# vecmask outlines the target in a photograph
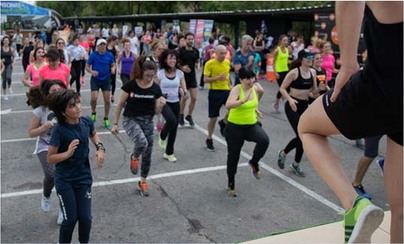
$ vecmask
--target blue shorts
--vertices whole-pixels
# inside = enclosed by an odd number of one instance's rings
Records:
[[[99,80],[96,78],[92,76],[90,82],[91,91],[98,91],[100,88],[103,91],[111,91],[111,81],[110,77],[104,80]]]

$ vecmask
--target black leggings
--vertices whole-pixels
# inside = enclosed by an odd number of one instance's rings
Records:
[[[91,184],[84,184],[69,182],[64,182],[62,186],[56,185],[56,188],[60,203],[60,204],[64,219],[60,228],[59,239],[59,243],[70,243],[72,238],[73,232],[77,221],[79,223],[78,230],[78,238],[80,243],[87,243],[89,242],[91,226],[92,222],[91,209]]]
[[[291,150],[296,149],[295,156],[295,161],[296,163],[300,163],[302,156],[304,151],[303,150],[302,142],[300,138],[297,130],[300,117],[307,108],[309,104],[309,101],[292,98],[299,102],[295,105],[297,106],[297,110],[298,111],[294,112],[287,101],[285,104],[285,111],[287,118],[289,121],[296,135],[296,137],[291,140],[287,145],[284,150],[283,150],[285,154],[288,154]]]
[[[163,106],[162,114],[166,122],[160,134],[160,139],[165,140],[168,135],[168,139],[166,149],[166,154],[168,155],[172,155],[174,151],[174,146],[177,133],[178,123],[179,113],[180,107],[179,102],[174,103],[170,103],[168,101],[164,107]]]
[[[80,89],[81,85],[80,81],[82,70],[82,60],[73,60],[71,64],[71,74],[70,85],[72,86],[75,81],[76,85],[76,89],[77,93],[80,93]]]
[[[266,133],[258,123],[254,125],[236,125],[229,122],[227,123],[225,129],[225,133],[228,151],[227,160],[228,187],[233,190],[235,186],[235,176],[237,172],[237,166],[239,161],[241,149],[245,141],[251,141],[256,143],[254,150],[253,155],[249,163],[254,166],[258,166],[258,162],[264,155],[269,145],[269,138]]]
[[[287,71],[285,72],[281,72],[277,73],[279,74],[279,79],[277,79],[277,84],[278,82],[279,88],[281,86],[283,81],[286,76],[286,74],[289,72]],[[277,99],[279,99],[283,96],[282,95],[278,89],[277,96],[276,95]]]
[[[111,95],[113,96],[115,92],[116,86],[116,74],[111,74]]]

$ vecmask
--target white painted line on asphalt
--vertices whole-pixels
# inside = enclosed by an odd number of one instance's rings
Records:
[[[11,113],[11,109],[8,109],[0,111],[0,115],[3,115]]]
[[[149,176],[148,179],[158,179],[171,177],[175,176],[195,174],[199,173],[215,171],[226,169],[226,165],[221,165],[223,166],[218,166],[199,168],[179,171],[164,173]],[[123,184],[132,183],[140,180],[140,177],[133,178],[129,178],[113,180],[101,181],[93,183],[93,187],[94,187]],[[1,199],[10,198],[29,195],[38,194],[42,194],[43,189],[35,189],[33,190],[22,191],[18,192],[4,193],[1,194]],[[246,167],[248,163],[239,164],[239,167]]]
[[[1,143],[8,143],[21,142],[30,141],[34,141],[36,140],[36,136],[35,138],[21,138],[13,139],[1,140]],[[113,134],[109,131],[104,131],[100,132],[97,132],[98,135],[111,135]],[[125,130],[121,130],[118,132],[122,133],[126,131]]]
[[[285,181],[316,200],[328,207],[332,209],[338,213],[340,213],[344,211],[344,209],[330,201],[313,191],[309,189],[303,185],[297,182],[291,178],[283,174],[265,163],[261,161],[260,162],[261,167],[265,169],[274,175]],[[227,145],[226,141],[221,138],[220,138],[215,135],[213,135],[213,139],[217,141],[226,146]],[[195,125],[195,129],[199,130],[201,132],[206,135],[208,135],[208,131],[205,129],[196,124]],[[242,150],[241,155],[245,158],[250,160],[252,156],[243,151]]]
[[[12,111],[12,109],[6,109],[3,114],[3,111],[1,111],[1,115],[11,114],[30,113],[32,113],[33,109],[23,110],[18,110]],[[92,107],[90,106],[83,106],[80,108],[85,109],[89,109]],[[96,108],[102,108],[105,106],[103,105],[97,105]],[[116,107],[116,104],[111,104],[112,107]]]

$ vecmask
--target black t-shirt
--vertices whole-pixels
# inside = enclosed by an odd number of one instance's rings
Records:
[[[191,71],[190,73],[185,73],[184,71],[184,76],[187,83],[189,83],[196,82],[195,67],[196,62],[199,58],[199,51],[195,48],[193,46],[192,50],[188,50],[184,47],[178,50],[179,55],[180,63],[183,66],[187,65],[190,67]]]
[[[29,61],[29,57],[32,50],[34,50],[34,46],[32,45],[28,45],[30,46],[26,46],[23,50],[23,61]]]
[[[131,81],[123,85],[122,90],[129,94],[125,107],[123,115],[129,117],[133,117],[149,115],[153,116],[155,113],[155,108],[156,100],[162,96],[162,92],[160,88],[157,84],[153,83],[151,87],[144,89],[138,86],[137,82]]]
[[[53,129],[50,141],[50,145],[58,148],[58,153],[66,152],[71,142],[76,139],[79,139],[79,144],[74,153],[73,156],[55,165],[55,183],[60,186],[62,186],[64,182],[79,182],[83,184],[92,184],[92,179],[89,158],[89,138],[94,134],[94,124],[88,117],[80,117],[80,121],[78,124],[58,123]]]

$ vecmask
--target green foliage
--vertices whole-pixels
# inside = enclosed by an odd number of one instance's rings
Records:
[[[77,16],[102,16],[125,15],[135,14],[156,13],[194,12],[207,11],[245,10],[281,8],[311,6],[317,5],[335,4],[331,1],[172,1],[168,2],[154,1],[38,1],[35,3],[39,6],[53,9],[58,12],[64,17]]]

